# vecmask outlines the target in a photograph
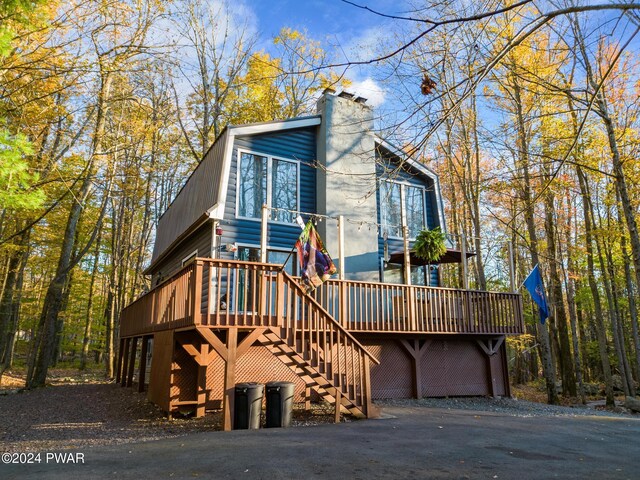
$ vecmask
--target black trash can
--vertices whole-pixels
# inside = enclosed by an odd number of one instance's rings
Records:
[[[270,382],[266,384],[266,428],[281,427],[289,427],[291,422],[294,392],[295,392],[295,384],[291,382]]]
[[[264,385],[259,383],[240,383],[235,385],[234,420],[234,429],[260,429],[260,419],[264,389]]]

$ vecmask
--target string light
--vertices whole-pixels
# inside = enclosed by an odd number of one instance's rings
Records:
[[[339,217],[335,216],[325,215],[317,213],[313,213],[290,209],[275,207],[265,207],[272,212],[280,212],[309,217],[316,226],[324,220],[336,220],[338,229],[340,227]],[[376,233],[382,232],[390,228],[400,228],[403,226],[399,224],[384,223],[386,224],[361,220],[355,220],[343,217],[343,220],[347,223],[358,226],[358,231],[361,231],[363,226],[367,226],[370,232],[374,229]]]

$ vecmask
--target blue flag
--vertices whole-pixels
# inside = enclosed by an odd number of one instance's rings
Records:
[[[549,315],[549,311],[544,291],[543,281],[537,264],[523,283],[523,284],[530,294],[532,298],[539,307],[540,320],[542,324],[544,324]]]

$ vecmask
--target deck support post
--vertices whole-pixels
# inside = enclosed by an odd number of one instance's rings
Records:
[[[500,350],[503,345],[505,337],[503,336],[498,338],[491,338],[486,340],[482,339],[476,339],[477,343],[486,355],[486,359],[487,373],[489,377],[488,382],[489,393],[493,398],[497,397],[497,386],[494,368],[491,361],[493,356]]]
[[[368,355],[365,355],[363,361],[364,365],[363,380],[362,378],[364,399],[363,400],[365,411],[367,418],[372,418],[373,414],[371,394],[370,367],[370,360]]]
[[[138,392],[140,393],[144,392],[146,375],[146,365],[148,349],[148,346],[150,338],[149,336],[143,336],[141,339],[142,343],[141,347],[141,351],[139,367],[138,382]]]
[[[228,328],[226,350],[227,348],[227,356],[225,364],[223,415],[223,427],[224,431],[229,431],[233,429],[235,390],[236,362],[237,350],[238,330],[236,327]]]
[[[138,336],[131,339],[129,362],[128,369],[126,377],[126,387],[131,387],[133,379],[134,374],[136,354],[137,348]]]
[[[311,388],[308,384],[305,387],[305,409],[306,411],[310,411],[311,407]]]
[[[196,417],[201,417],[205,416],[206,408],[207,377],[207,363],[205,359],[209,359],[209,343],[203,342],[200,348],[200,354],[201,362],[198,366],[197,391],[197,402]]]
[[[120,383],[122,377],[123,359],[125,348],[125,339],[121,338],[119,343],[118,360],[116,368],[116,381],[115,379],[116,384]]]
[[[342,393],[340,389],[336,387],[335,390],[335,400],[334,419],[334,423],[340,423],[341,403],[342,403],[341,399]]]
[[[120,385],[125,388],[126,385],[126,373],[128,370],[129,354],[129,350],[131,338],[125,338],[123,345],[123,356],[124,354],[123,360],[122,371]]]
[[[412,363],[413,383],[413,397],[417,399],[422,398],[422,378],[421,365],[422,359],[432,340],[425,340],[422,346],[420,346],[420,339],[406,340],[402,339],[400,343],[411,358]]]
[[[505,398],[511,398],[511,393],[509,377],[508,363],[507,359],[506,342],[503,342],[499,349],[502,351],[502,363],[503,375],[505,390]]]

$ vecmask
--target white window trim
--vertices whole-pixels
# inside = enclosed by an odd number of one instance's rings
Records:
[[[396,181],[380,178],[379,181],[378,190],[380,193],[380,184],[383,182],[400,185],[401,217],[401,226],[405,227],[407,217],[405,195],[405,187],[410,187],[419,189],[422,195],[423,213],[423,223],[425,227],[428,227],[427,216],[427,210],[426,197],[427,189],[423,186],[415,185],[405,181]],[[383,230],[385,226],[382,222],[382,196],[380,196],[380,201],[379,205],[380,211],[380,222],[381,224],[380,233],[381,238],[384,234]],[[403,236],[388,235],[388,239],[398,239],[402,240]],[[390,228],[395,228],[397,225],[389,225]],[[415,240],[415,237],[409,237],[409,240]]]
[[[300,162],[297,160],[278,156],[270,155],[246,149],[238,148],[236,159],[236,198],[235,217],[236,219],[261,222],[261,217],[249,217],[240,215],[239,211],[240,177],[240,163],[242,154],[256,155],[267,159],[266,198],[267,205],[270,209],[272,205],[272,164],[273,160],[282,161],[293,163],[296,167],[296,199],[297,209],[300,210]],[[269,219],[268,222],[273,224],[288,225],[296,225],[295,222],[287,222]]]
[[[197,257],[198,251],[197,249],[196,249],[184,258],[183,258],[181,262],[181,266],[184,267],[188,262]]]

